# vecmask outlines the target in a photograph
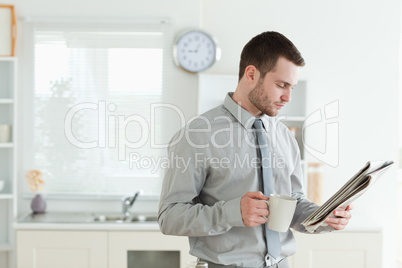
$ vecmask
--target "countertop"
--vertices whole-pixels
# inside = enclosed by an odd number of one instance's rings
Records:
[[[159,231],[159,224],[155,221],[118,222],[95,222],[92,220],[87,220],[94,217],[94,213],[89,213],[53,212],[42,214],[39,218],[32,219],[28,217],[32,214],[26,214],[21,217],[13,224],[13,228],[17,230],[95,230],[118,231],[130,230],[145,231]],[[343,232],[382,232],[382,225],[374,221],[368,217],[362,214],[352,213],[353,216],[349,224]],[[57,219],[60,214],[64,216],[63,220]]]
[[[95,214],[91,213],[69,212],[50,212],[37,215],[34,216],[30,213],[19,217],[17,221],[13,223],[13,228],[17,230],[89,230],[120,231],[128,230],[145,231],[160,231],[157,221],[142,221],[130,222],[114,221],[116,222],[108,221],[102,222],[93,220]],[[101,213],[107,215],[114,215],[111,213]]]

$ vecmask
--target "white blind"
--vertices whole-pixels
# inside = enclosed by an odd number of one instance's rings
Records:
[[[159,195],[164,169],[162,164],[167,160],[166,149],[157,144],[166,144],[170,137],[164,135],[164,126],[167,122],[163,112],[166,107],[163,97],[168,87],[167,83],[171,79],[164,79],[169,73],[169,68],[174,68],[171,64],[171,44],[172,36],[169,24],[164,23],[144,24],[134,24],[46,23],[35,23],[33,29],[34,51],[34,86],[32,115],[34,129],[32,134],[33,152],[26,160],[25,166],[41,170],[44,174],[46,193],[105,195],[126,194],[141,190],[147,195]]]

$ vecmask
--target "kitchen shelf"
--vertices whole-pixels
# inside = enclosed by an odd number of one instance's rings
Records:
[[[12,143],[0,143],[0,148],[13,148],[14,146],[14,144]]]
[[[9,251],[13,251],[14,249],[14,248],[11,244],[7,243],[0,243],[0,252]]]
[[[14,100],[9,98],[0,98],[0,104],[13,104],[14,102]]]
[[[283,121],[289,121],[304,122],[306,118],[303,116],[279,116],[279,118]]]
[[[8,56],[10,57],[0,57],[0,61],[15,61],[16,59],[16,57]]]
[[[0,193],[0,268],[15,268],[14,259],[15,237],[12,224],[17,215],[17,148],[16,139],[18,130],[17,123],[18,94],[17,93],[17,57],[0,57],[0,124],[7,124],[12,126],[12,129],[10,142],[4,143],[0,143],[0,179],[5,180],[6,186]]]

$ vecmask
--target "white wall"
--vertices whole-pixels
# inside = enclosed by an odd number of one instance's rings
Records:
[[[400,25],[400,2],[395,0],[389,1],[370,0],[350,1],[346,0],[334,1],[311,0],[303,1],[284,0],[280,1],[254,0],[249,1],[231,0],[203,0],[201,26],[217,37],[222,48],[222,59],[207,73],[224,74],[237,74],[239,57],[242,48],[249,39],[263,31],[272,30],[281,32],[294,42],[306,60],[307,65],[302,69],[300,79],[307,80],[308,86],[307,115],[335,100],[339,101],[339,164],[336,168],[326,167],[324,194],[327,199],[331,195],[369,160],[382,159],[398,160],[398,76]],[[363,217],[367,221],[376,221],[383,226],[385,235],[384,246],[384,267],[395,267],[396,241],[395,235],[396,187],[397,170],[395,166],[368,193],[355,203],[354,217]],[[311,140],[323,140],[325,131],[309,133]],[[311,155],[309,159],[316,161]]]

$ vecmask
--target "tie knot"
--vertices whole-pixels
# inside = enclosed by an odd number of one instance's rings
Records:
[[[256,119],[253,125],[255,129],[259,130],[263,129],[263,127],[262,120],[260,119]]]

